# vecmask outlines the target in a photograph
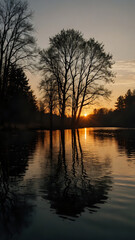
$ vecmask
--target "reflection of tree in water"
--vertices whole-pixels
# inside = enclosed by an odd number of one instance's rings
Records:
[[[0,229],[1,235],[0,239],[11,239],[15,234],[19,234],[24,226],[28,226],[30,213],[33,211],[33,206],[29,202],[27,195],[30,191],[30,186],[28,186],[24,189],[20,187],[19,183],[20,184],[28,165],[28,158],[33,152],[35,148],[36,140],[36,133],[23,132],[11,133],[5,132],[0,134]]]
[[[58,161],[56,163],[56,156],[50,161],[55,160],[51,170],[48,170],[49,173],[47,177],[45,177],[44,187],[45,193],[43,196],[44,198],[49,200],[51,204],[51,208],[55,209],[57,214],[66,217],[76,217],[80,215],[87,207],[91,213],[97,211],[100,203],[105,203],[107,199],[108,192],[111,187],[111,177],[107,174],[106,169],[110,168],[109,162],[104,163],[97,160],[99,159],[91,159],[91,155],[87,160],[83,155],[83,149],[82,149],[79,135],[79,131],[72,131],[72,144],[71,148],[72,152],[70,156],[69,149],[66,149],[65,135],[64,131],[61,131],[60,146],[58,157]]]
[[[118,145],[118,149],[120,152],[125,151],[129,159],[130,159],[132,155],[135,155],[135,130],[133,129],[119,129],[113,130],[109,129],[107,130],[103,130],[99,129],[101,130],[95,130],[94,133],[94,137],[100,139],[98,140],[113,139],[113,137],[116,141]]]

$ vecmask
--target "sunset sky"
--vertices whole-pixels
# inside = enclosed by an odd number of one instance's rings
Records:
[[[106,107],[110,108],[113,107],[116,100],[119,95],[123,95],[129,89],[135,89],[135,12],[135,0],[28,0],[30,9],[34,12],[33,21],[35,27],[38,46],[41,48],[47,48],[49,45],[49,37],[51,37],[58,33],[63,29],[73,28],[82,32],[86,39],[93,37],[98,41],[104,43],[106,52],[110,52],[113,56],[115,63],[113,70],[116,74],[115,83],[110,85],[109,87],[112,91],[111,101],[107,102],[103,101],[96,107]],[[30,74],[29,77],[31,86],[38,98],[40,95],[37,88],[40,78],[37,74]]]

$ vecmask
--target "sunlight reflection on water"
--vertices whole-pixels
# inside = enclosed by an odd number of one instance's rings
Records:
[[[0,133],[0,228],[1,240],[10,239],[43,239],[91,239],[113,239],[117,237],[120,239],[134,239],[135,235],[135,190],[135,130],[131,130],[110,128],[87,128],[78,130],[52,131],[54,132],[44,131],[8,132]]]

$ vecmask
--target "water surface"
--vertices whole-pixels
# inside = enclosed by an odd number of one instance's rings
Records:
[[[75,239],[79,240],[86,239],[102,239],[106,240],[111,239],[135,239],[135,130],[111,128],[88,128],[74,131],[68,130],[62,131],[48,131],[0,132],[0,240],[12,239],[17,240],[30,240]]]

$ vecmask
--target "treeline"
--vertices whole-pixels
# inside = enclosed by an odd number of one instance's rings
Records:
[[[34,30],[31,20],[32,14],[29,10],[27,2],[22,0],[2,0],[0,4],[0,127],[17,127],[23,125],[28,127],[53,129],[54,128],[73,128],[89,126],[134,126],[134,99],[135,91],[131,92],[130,89],[125,96],[120,96],[117,101],[116,106],[116,110],[99,109],[94,111],[94,114],[86,118],[81,117],[83,109],[87,106],[93,104],[98,97],[108,98],[111,92],[106,88],[106,84],[113,82],[114,75],[112,71],[113,61],[112,55],[105,52],[104,45],[93,38],[87,40],[83,37],[82,33],[73,29],[63,30],[50,39],[49,48],[40,50],[37,46],[35,38],[33,34]],[[29,84],[25,70],[31,67],[42,73],[42,78],[40,82],[40,90],[42,94],[41,102],[37,101]]]
[[[86,124],[90,126],[102,126],[106,127],[107,126],[112,127],[110,126],[123,127],[135,127],[135,90],[132,91],[129,89],[124,96],[119,96],[115,104],[115,110],[110,110],[105,108],[95,109],[92,115],[88,116],[89,120],[87,118]]]
[[[6,93],[3,99],[1,99],[0,106],[0,128],[12,129],[15,128],[38,128],[50,129],[50,114],[44,112],[44,104],[38,102],[29,84],[29,80],[21,67],[13,65],[9,70],[8,73],[8,84],[6,89]],[[53,116],[53,124],[54,128],[60,128],[60,117],[55,114]],[[70,127],[67,123],[65,124],[69,127]]]
[[[36,99],[30,87],[29,82],[22,68],[16,66],[12,66],[8,71],[8,84],[6,88],[6,93],[3,99],[1,99],[0,110],[0,125],[7,127],[11,127],[16,126],[19,124],[21,124],[25,125],[33,122],[36,121],[38,111]]]
[[[0,125],[11,124],[29,124],[34,122],[35,125],[41,123],[42,126],[46,126],[50,128],[56,127],[58,125],[64,128],[71,125],[70,121],[67,122],[66,114],[70,115],[72,119],[72,127],[77,127],[83,108],[91,103],[100,96],[107,97],[111,94],[105,87],[105,84],[113,81],[112,65],[113,65],[112,55],[106,53],[104,49],[104,45],[99,43],[93,38],[86,40],[83,37],[82,33],[73,29],[63,30],[50,39],[49,48],[40,50],[37,46],[35,38],[33,34],[34,30],[31,20],[32,14],[28,6],[27,1],[19,0],[2,0],[0,4]],[[43,91],[42,108],[38,108],[38,104],[29,85],[28,80],[25,74],[25,68],[34,67],[42,72],[42,79],[40,85],[40,89]],[[48,115],[44,115],[44,109],[49,115],[49,120],[50,124],[48,126]],[[61,119],[61,123],[55,121],[59,119]],[[55,122],[55,126],[52,124]]]

